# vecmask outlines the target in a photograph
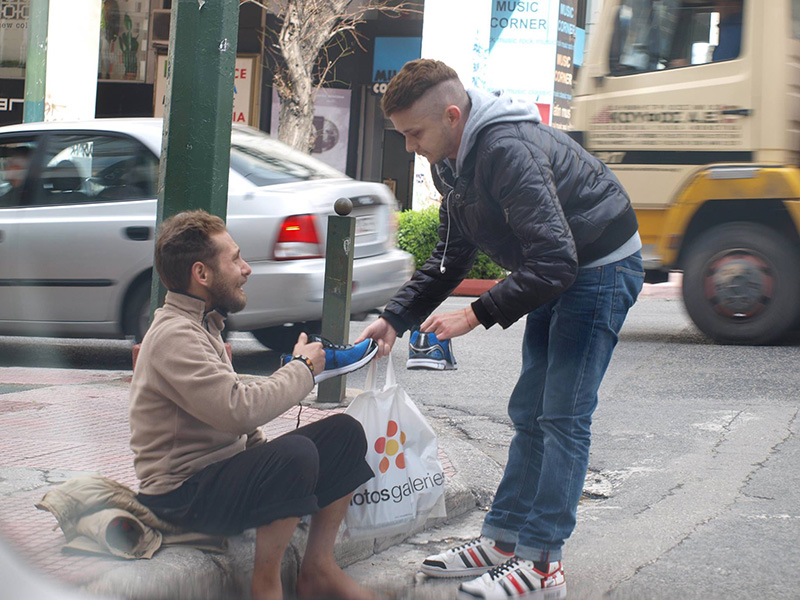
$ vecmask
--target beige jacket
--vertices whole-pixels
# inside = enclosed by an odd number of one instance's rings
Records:
[[[131,447],[141,492],[154,495],[169,492],[206,466],[228,458],[264,439],[258,427],[283,413],[306,397],[314,387],[313,375],[303,362],[294,360],[271,375],[251,383],[241,383],[228,358],[220,335],[225,319],[216,311],[205,313],[205,301],[183,294],[168,291],[164,306],[156,311],[154,319],[142,343],[131,385],[130,408]]]
[[[185,545],[214,552],[225,552],[228,541],[223,537],[185,531],[160,519],[146,507],[138,502],[135,495],[130,489],[115,481],[95,473],[76,476],[48,492],[35,506],[41,510],[50,511],[55,517],[67,540],[65,548],[98,554],[109,554],[126,559],[151,558],[162,545]]]

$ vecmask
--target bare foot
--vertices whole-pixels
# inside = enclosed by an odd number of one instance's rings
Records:
[[[377,600],[379,596],[370,590],[360,586],[340,569],[337,564],[333,563],[325,566],[316,565],[312,566],[302,566],[299,575],[297,585],[297,598],[312,598],[330,600],[334,599],[349,600]]]
[[[278,580],[277,585],[263,582],[258,582],[254,580],[251,589],[251,596],[252,600],[283,600],[283,594],[280,580]]]

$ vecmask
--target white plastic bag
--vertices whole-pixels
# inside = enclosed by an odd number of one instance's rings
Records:
[[[352,538],[380,537],[409,532],[430,518],[446,516],[444,497],[444,476],[438,454],[438,445],[436,435],[409,396],[397,385],[391,358],[388,362],[384,389],[378,389],[376,372],[378,360],[373,360],[367,373],[366,389],[353,400],[345,412],[360,421],[365,431],[368,445],[366,458],[376,476],[355,490],[344,520],[345,536]]]

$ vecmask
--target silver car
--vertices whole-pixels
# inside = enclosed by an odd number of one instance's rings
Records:
[[[72,337],[134,337],[140,340],[146,327],[152,269],[158,170],[162,133],[161,119],[103,119],[71,123],[31,123],[0,128],[0,335],[38,335]],[[386,185],[356,181],[313,158],[298,152],[252,128],[233,127],[227,225],[253,271],[246,286],[247,308],[229,318],[229,329],[251,331],[264,345],[280,350],[292,345],[300,330],[317,330],[321,320],[327,219],[337,198],[351,198],[356,225],[352,313],[359,315],[383,305],[412,274],[412,257],[394,246],[395,199]]]

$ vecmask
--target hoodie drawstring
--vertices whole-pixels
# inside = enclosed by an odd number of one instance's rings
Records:
[[[450,227],[450,209],[449,200],[453,192],[452,188],[447,195],[445,200],[446,204],[447,212],[447,229],[446,236],[445,245],[440,265],[440,273],[444,274],[446,272],[446,268],[444,264],[446,255],[447,248],[449,243]]]

